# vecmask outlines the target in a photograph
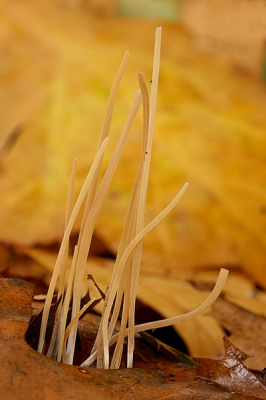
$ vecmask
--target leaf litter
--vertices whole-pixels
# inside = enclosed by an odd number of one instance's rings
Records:
[[[209,380],[218,384],[231,392],[235,392],[243,394],[245,396],[256,396],[257,398],[264,399],[266,398],[266,382],[264,378],[264,373],[257,376],[244,365],[244,361],[251,357],[239,349],[232,344],[227,337],[224,337],[225,357],[221,360],[201,359],[197,359],[198,363],[197,370],[198,376],[204,379]]]
[[[266,365],[266,349],[264,333],[266,329],[266,320],[265,315],[256,315],[237,306],[222,298],[220,298],[217,303],[212,308],[211,313],[230,335],[230,339],[238,348],[253,356],[245,361],[245,365],[254,370],[262,371]]]
[[[0,278],[0,327],[1,331],[0,352],[0,371],[1,393],[5,398],[21,400],[28,396],[42,400],[49,398],[57,400],[65,399],[66,392],[69,398],[74,398],[78,400],[93,399],[121,399],[121,395],[126,400],[134,398],[149,399],[161,399],[170,397],[179,400],[195,398],[202,399],[210,397],[215,400],[226,399],[237,400],[258,398],[254,392],[252,396],[230,393],[236,390],[232,383],[229,391],[219,387],[214,383],[209,383],[199,379],[195,368],[170,360],[150,347],[143,348],[143,343],[138,351],[137,368],[132,369],[108,370],[99,370],[94,368],[71,366],[50,359],[32,349],[25,341],[25,336],[31,316],[32,309],[31,304],[34,292],[33,284],[21,280]],[[90,332],[94,331],[90,323]]]

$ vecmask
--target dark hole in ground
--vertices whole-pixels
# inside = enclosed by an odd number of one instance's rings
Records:
[[[174,329],[171,325],[168,327],[160,328],[153,331],[151,330],[146,332],[168,345],[180,351],[185,354],[189,354],[188,350],[185,344],[182,339]],[[144,304],[137,299],[136,306],[136,315],[135,313],[136,324],[141,324],[146,322],[150,322],[159,320],[164,319],[160,314],[153,309]]]

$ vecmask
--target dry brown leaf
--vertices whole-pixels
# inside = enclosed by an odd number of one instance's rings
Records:
[[[213,306],[211,313],[230,335],[230,341],[236,346],[251,356],[245,363],[246,367],[256,370],[263,370],[266,366],[266,352],[265,339],[264,337],[266,329],[266,317],[255,315],[220,298]]]
[[[220,400],[224,399],[237,400],[250,400],[255,397],[232,394],[212,384],[208,384],[203,381],[198,380],[195,369],[178,363],[174,364],[159,354],[147,349],[147,357],[141,348],[143,360],[137,360],[142,368],[114,370],[102,370],[91,368],[83,368],[60,363],[48,358],[29,347],[24,338],[31,315],[31,303],[34,289],[32,284],[19,280],[11,280],[0,278],[0,327],[1,331],[0,350],[0,371],[1,397],[12,400],[23,400],[29,396],[43,400],[50,398],[57,400],[68,398],[79,400],[91,400],[96,398],[100,400],[140,398],[144,400],[169,398],[179,400],[187,400],[192,398],[210,398]]]
[[[244,366],[244,361],[250,357],[241,350],[236,347],[224,336],[225,357],[221,360],[214,360],[210,359],[208,360],[204,359],[198,360],[199,364],[197,368],[197,372],[200,377],[212,382],[216,382],[221,386],[232,392],[242,393],[245,396],[254,396],[260,399],[266,399],[266,387],[265,382]]]

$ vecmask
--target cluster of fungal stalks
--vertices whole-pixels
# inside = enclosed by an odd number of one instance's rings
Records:
[[[73,364],[76,339],[79,318],[95,299],[90,301],[80,310],[82,280],[84,275],[86,262],[97,217],[120,159],[124,145],[134,119],[141,105],[143,109],[143,124],[141,156],[138,170],[133,188],[110,284],[107,291],[98,333],[90,356],[81,366],[90,366],[95,360],[98,368],[111,368],[116,369],[120,366],[125,337],[128,336],[127,347],[127,368],[133,368],[134,336],[136,332],[168,326],[196,316],[208,308],[218,297],[225,283],[227,276],[227,270],[221,270],[215,287],[207,299],[199,308],[186,314],[163,320],[135,326],[135,302],[141,259],[143,237],[167,215],[175,206],[187,188],[187,182],[168,206],[148,225],[144,227],[144,218],[150,166],[159,75],[161,36],[161,28],[156,28],[154,59],[150,97],[143,73],[138,73],[139,90],[135,94],[134,100],[116,148],[100,183],[98,183],[103,155],[108,141],[108,135],[115,103],[116,94],[128,60],[128,52],[126,52],[116,75],[109,97],[97,153],[76,202],[72,199],[77,165],[77,160],[74,161],[69,187],[64,234],[44,306],[38,346],[38,352],[44,352],[47,323],[53,295],[58,281],[59,285],[57,296],[59,303],[54,323],[52,337],[46,355],[64,363]],[[85,206],[78,239],[74,252],[69,277],[66,284],[66,270],[69,248],[69,239],[75,220],[84,201]],[[122,307],[122,313],[119,332],[114,335],[114,329]],[[67,327],[67,316],[70,303],[72,303],[72,310],[71,321]],[[116,342],[116,346],[111,361],[109,354],[109,347]]]

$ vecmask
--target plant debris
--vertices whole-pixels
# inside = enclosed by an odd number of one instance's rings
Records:
[[[256,393],[244,396],[231,392],[236,392],[237,382],[232,382],[230,390],[221,389],[217,384],[199,379],[195,368],[168,359],[162,354],[152,348],[141,345],[136,362],[138,367],[133,369],[107,370],[101,370],[93,368],[72,366],[57,362],[33,350],[25,341],[25,336],[31,316],[32,309],[31,304],[34,292],[34,285],[21,280],[0,278],[0,329],[1,333],[0,348],[0,376],[1,396],[6,399],[13,400],[23,400],[29,396],[43,400],[50,398],[54,400],[65,400],[66,396],[80,400],[118,400],[122,398],[128,400],[133,398],[146,400],[168,398],[176,400],[187,400],[192,398],[203,399],[210,398],[214,400],[250,400],[258,398]],[[237,380],[237,375],[232,376]],[[135,345],[138,349],[138,341]]]
[[[227,337],[224,337],[225,356],[222,360],[206,359],[197,359],[198,364],[197,371],[199,377],[218,384],[230,392],[234,392],[242,394],[245,396],[255,396],[260,399],[266,399],[266,383],[264,379],[264,372],[259,376],[255,374],[244,365],[244,361],[251,357],[239,349],[232,344]]]

